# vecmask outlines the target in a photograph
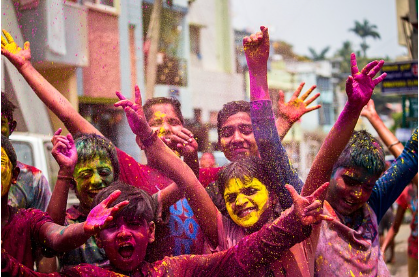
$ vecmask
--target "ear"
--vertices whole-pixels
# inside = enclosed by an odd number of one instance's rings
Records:
[[[101,233],[96,233],[94,236],[95,242],[96,240],[96,244],[99,248],[103,248],[103,244],[101,238],[100,240],[100,236],[99,234]]]
[[[148,224],[149,229],[148,231],[149,243],[150,243],[154,242],[155,238],[155,223],[152,221],[151,220]]]
[[[11,182],[12,184],[16,184],[18,177],[18,176],[20,172],[20,168],[16,166],[13,170],[12,175]]]
[[[15,129],[17,125],[17,124],[16,120],[11,121],[13,122],[9,122],[9,134],[12,134]]]

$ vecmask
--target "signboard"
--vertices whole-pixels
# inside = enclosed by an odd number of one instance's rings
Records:
[[[418,94],[418,61],[405,61],[407,62],[385,63],[382,69],[382,72],[386,72],[387,74],[386,78],[382,81],[382,91],[383,95],[387,94],[410,95],[414,94]]]

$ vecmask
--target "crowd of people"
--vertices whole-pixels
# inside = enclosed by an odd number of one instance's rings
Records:
[[[124,110],[129,125],[136,138],[136,144],[146,153],[147,165],[141,164],[118,148],[75,110],[67,99],[58,91],[32,66],[29,41],[22,50],[7,31],[3,30],[1,52],[17,69],[45,105],[63,122],[69,133],[63,136],[61,128],[54,133],[52,154],[60,166],[53,192],[39,170],[20,163],[8,138],[16,126],[13,116],[14,105],[9,101],[6,93],[2,93],[2,131],[1,154],[2,272],[11,276],[336,276],[390,276],[383,253],[397,233],[400,223],[394,224],[381,244],[378,225],[396,199],[401,211],[396,214],[396,223],[408,207],[414,212],[409,248],[409,274],[417,274],[417,128],[404,147],[379,118],[371,98],[375,86],[385,78],[385,73],[375,78],[385,61],[373,61],[359,71],[355,55],[351,55],[351,73],[346,82],[347,102],[316,156],[305,182],[301,181],[280,141],[299,118],[321,105],[309,106],[320,94],[311,95],[315,85],[300,96],[304,83],[299,86],[289,102],[285,103],[283,92],[279,92],[278,117],[274,116],[267,81],[267,63],[270,49],[268,29],[262,26],[261,31],[244,38],[243,43],[250,79],[250,101],[227,102],[219,112],[217,120],[218,143],[229,163],[221,167],[216,166],[213,157],[205,154],[200,164],[197,153],[198,145],[192,133],[185,128],[179,101],[164,97],[148,99],[143,106],[139,87],[135,86],[135,99],[127,99],[118,91],[115,106]],[[384,143],[396,159],[386,171],[384,150],[380,142],[366,131],[353,131],[361,114],[369,120]],[[66,209],[69,189],[74,190],[80,203]]]

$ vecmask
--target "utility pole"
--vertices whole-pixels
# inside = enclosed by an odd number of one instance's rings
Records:
[[[154,89],[156,81],[157,75],[157,57],[160,34],[161,11],[162,9],[162,0],[155,0],[154,3],[149,25],[146,38],[146,43],[150,42],[150,46],[147,57],[146,80],[146,99],[153,98],[154,94]]]

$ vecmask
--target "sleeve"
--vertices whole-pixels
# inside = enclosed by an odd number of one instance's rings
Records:
[[[51,191],[50,186],[46,178],[41,171],[39,171],[35,173],[34,172],[33,181],[34,190],[36,194],[33,199],[34,201],[30,208],[33,208],[38,209],[42,211],[46,211],[47,208],[51,197]]]
[[[123,182],[142,189],[151,195],[156,192],[150,184],[147,177],[146,173],[146,169],[144,165],[140,164],[132,157],[123,151],[118,148],[116,148],[118,160],[120,168],[119,180]]]
[[[295,214],[291,211],[287,210],[276,220],[271,225],[266,225],[256,232],[244,238],[235,246],[224,251],[208,255],[188,255],[173,257],[166,257],[160,265],[166,267],[159,269],[168,272],[175,272],[180,276],[225,276],[227,271],[229,276],[257,276],[265,266],[275,261],[281,257],[282,253],[298,243],[309,237],[311,232],[311,226],[303,226],[296,218]]]
[[[267,168],[269,176],[273,183],[278,184],[276,187],[281,207],[285,209],[289,208],[292,204],[291,197],[285,187],[285,184],[289,184],[293,186],[299,194],[304,183],[299,178],[296,172],[293,168],[288,158],[287,152],[282,145],[278,135],[272,110],[272,104],[270,100],[251,101],[251,118],[255,137],[261,157]]]
[[[1,253],[2,275],[13,277],[14,276],[24,277],[27,276],[61,276],[61,274],[57,272],[51,273],[49,274],[36,272],[21,264],[14,258],[8,254],[8,252],[4,249],[2,249]]]
[[[42,241],[40,234],[41,227],[46,223],[49,222],[53,223],[53,221],[51,217],[46,213],[42,211],[35,209],[28,209],[26,212],[26,216],[30,217],[30,222],[31,226],[30,226],[32,242],[33,240],[39,249],[41,249],[41,253],[46,257],[52,257],[58,254],[57,253],[57,252],[50,248],[45,245]]]
[[[373,189],[373,191],[368,201],[368,203],[376,213],[378,222],[379,223],[386,211],[394,202],[417,173],[418,171],[418,157],[417,153],[418,147],[418,129],[416,129],[407,143],[402,153],[390,167],[377,181]]]

